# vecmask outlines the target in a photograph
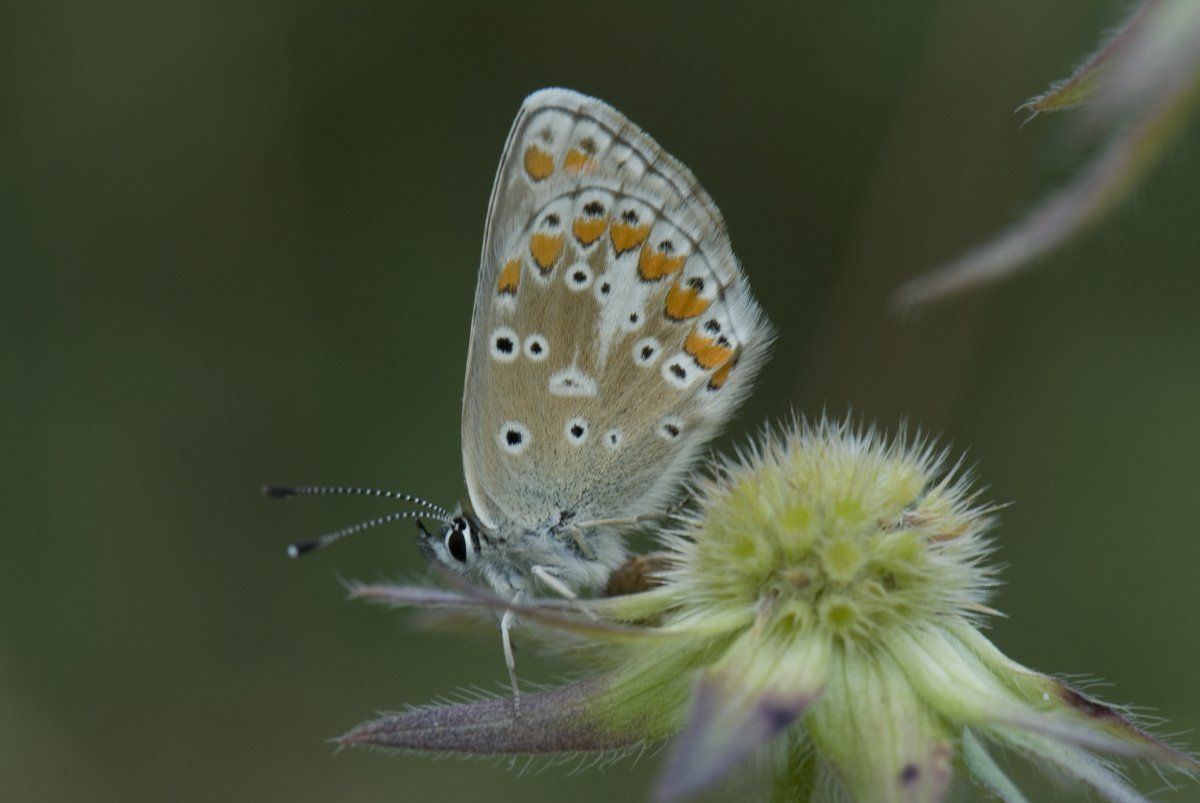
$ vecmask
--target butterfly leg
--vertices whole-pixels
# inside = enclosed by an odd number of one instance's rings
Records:
[[[595,559],[595,554],[591,547],[583,536],[583,533],[579,526],[572,526],[568,529],[572,539],[584,557],[590,560]]]
[[[531,567],[530,572],[533,576],[545,585],[566,599],[571,600],[577,600],[577,594],[560,579],[555,575],[547,567],[539,565],[535,565]]]
[[[684,497],[670,507],[663,511],[648,513],[633,517],[621,517],[578,522],[574,526],[578,528],[601,526],[631,526],[670,517],[676,514],[684,508],[691,499],[690,495]]]
[[[578,595],[558,577],[554,574],[552,569],[539,565],[535,565],[530,568],[530,574],[546,586],[571,602],[578,602]],[[594,620],[599,618],[594,612],[579,604],[578,609]]]
[[[504,654],[513,695],[513,705],[514,717],[519,716],[519,699],[520,693],[518,679],[515,670],[515,659],[510,631],[515,620],[515,613],[510,609],[505,611],[501,618],[500,624]]]

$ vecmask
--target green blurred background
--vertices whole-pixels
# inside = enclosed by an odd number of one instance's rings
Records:
[[[693,169],[721,206],[752,284],[781,334],[761,382],[719,447],[791,412],[854,414],[891,427],[903,419],[939,433],[976,463],[991,498],[1017,503],[1003,513],[997,560],[1007,565],[992,636],[1010,656],[1047,671],[1094,674],[1113,682],[1104,695],[1169,716],[1168,733],[1200,728],[1196,568],[1200,555],[1200,279],[1196,257],[1200,163],[1195,124],[1154,175],[1101,227],[1017,280],[902,322],[887,312],[896,285],[984,239],[1071,175],[1087,156],[1068,117],[1041,118],[1023,127],[1013,108],[1078,62],[1125,10],[1123,2],[911,0],[903,3],[779,4],[348,4],[7,3],[0,8],[0,253],[4,548],[0,589],[0,782],[8,799],[77,800],[599,800],[643,798],[655,758],[571,777],[558,768],[525,777],[482,763],[335,751],[325,740],[375,713],[475,685],[501,691],[505,678],[498,639],[421,631],[406,614],[344,602],[339,578],[417,577],[423,569],[409,526],[371,533],[297,564],[283,558],[284,544],[391,508],[354,500],[273,502],[257,496],[264,481],[358,483],[409,490],[448,503],[463,496],[457,422],[468,327],[487,194],[508,125],[524,94],[544,85],[567,85],[610,100]],[[549,682],[572,667],[523,653],[522,674]]]

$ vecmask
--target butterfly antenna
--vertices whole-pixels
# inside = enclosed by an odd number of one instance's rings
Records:
[[[399,520],[419,518],[425,513],[415,511],[403,511],[390,514],[354,525],[323,535],[316,539],[291,544],[287,548],[287,555],[293,559],[329,545],[347,536],[372,528]]]
[[[355,495],[394,499],[415,504],[435,513],[445,520],[453,516],[446,508],[421,498],[409,494],[378,489],[354,487],[307,486],[268,485],[264,486],[262,490],[263,495],[276,498],[285,498],[299,496],[332,495]]]

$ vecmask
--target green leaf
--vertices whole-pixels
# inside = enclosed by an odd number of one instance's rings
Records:
[[[981,784],[993,795],[1006,803],[1027,803],[1026,798],[996,763],[980,740],[968,729],[963,732],[961,741],[963,761],[975,780]]]
[[[900,667],[886,654],[855,646],[836,653],[826,694],[805,720],[816,748],[832,765],[853,799],[886,803],[904,801],[931,803],[944,798],[952,776],[953,744],[947,724],[917,694]]]
[[[1034,760],[1050,766],[1083,783],[1107,800],[1117,803],[1148,803],[1148,799],[1139,794],[1102,760],[1077,747],[1037,734],[1006,728],[995,728],[988,731],[995,737]]]

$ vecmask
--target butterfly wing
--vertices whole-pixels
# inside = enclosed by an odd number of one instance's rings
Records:
[[[474,310],[464,395],[462,430],[465,474],[474,512],[490,528],[542,532],[567,517],[577,521],[625,517],[663,510],[698,453],[747,393],[771,340],[771,328],[752,296],[733,252],[719,210],[687,169],[610,105],[569,90],[547,88],[525,99],[509,135],[490,200]]]

